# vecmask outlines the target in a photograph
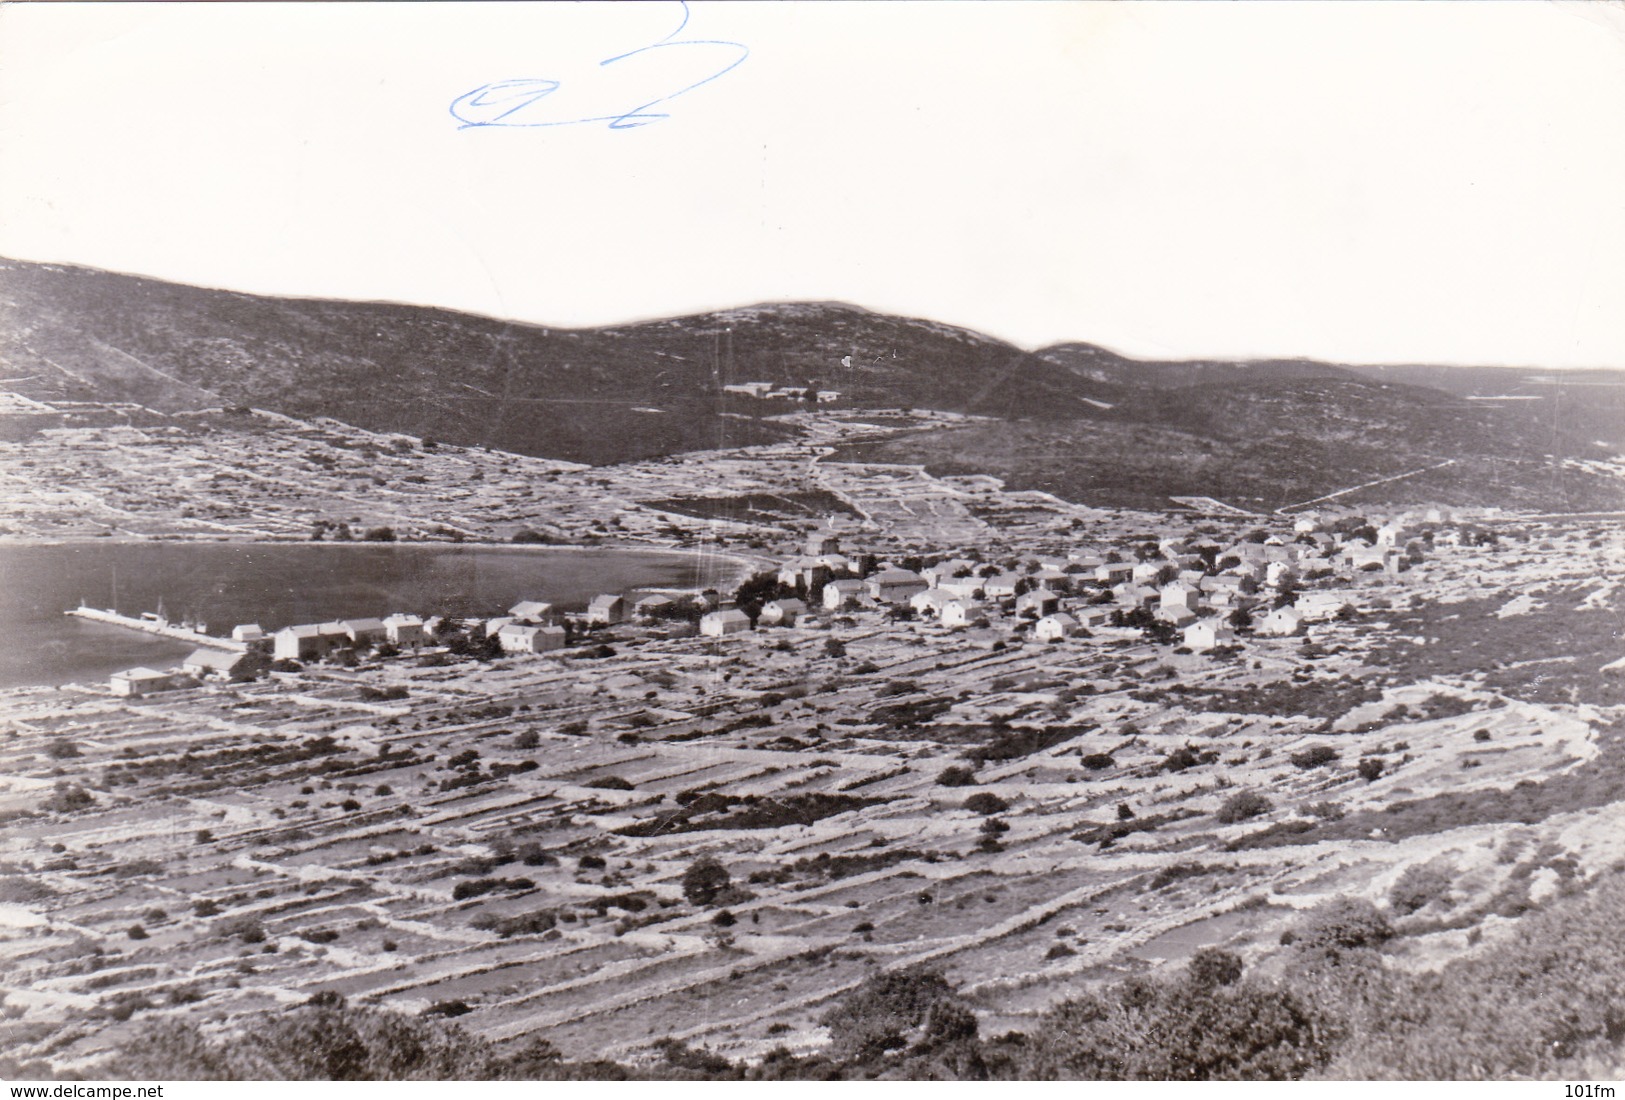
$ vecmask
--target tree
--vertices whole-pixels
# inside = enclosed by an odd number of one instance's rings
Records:
[[[709,906],[731,886],[731,877],[721,863],[710,857],[703,857],[691,864],[685,872],[681,881],[684,896],[692,904],[699,906]]]

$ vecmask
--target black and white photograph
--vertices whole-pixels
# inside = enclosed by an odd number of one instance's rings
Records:
[[[67,3],[0,5],[0,1084],[10,1097],[205,1100],[252,1082],[713,1082],[1538,1082],[1540,1096],[1610,1100],[1625,1071],[1625,2],[1089,0]]]

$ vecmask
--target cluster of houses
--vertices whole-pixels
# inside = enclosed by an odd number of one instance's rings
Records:
[[[867,574],[828,534],[814,534],[798,557],[783,564],[777,578],[781,586],[816,595],[826,611],[907,607],[914,615],[952,629],[975,629],[1008,612],[1030,625],[1034,638],[1052,642],[1129,622],[1144,623],[1147,616],[1180,631],[1184,646],[1199,652],[1239,644],[1235,622],[1264,635],[1287,636],[1299,633],[1305,624],[1335,618],[1346,604],[1341,594],[1319,590],[1297,591],[1304,580],[1363,572],[1400,573],[1422,554],[1417,525],[1447,522],[1443,516],[1429,514],[1418,521],[1393,520],[1378,527],[1346,523],[1326,530],[1319,515],[1296,516],[1291,533],[1259,534],[1239,542],[1165,540],[1140,550],[1135,561],[1083,551],[1041,558],[1020,572],[966,559],[947,559],[916,571],[885,562]],[[1459,530],[1440,534],[1440,545],[1461,540]]]
[[[957,630],[989,628],[995,619],[1013,614],[1018,628],[1045,642],[1159,622],[1178,632],[1184,646],[1197,653],[1238,644],[1237,624],[1263,635],[1288,636],[1341,613],[1346,602],[1339,593],[1298,587],[1323,577],[1361,572],[1400,573],[1429,547],[1475,540],[1472,528],[1430,529],[1447,518],[1430,513],[1418,520],[1395,519],[1380,526],[1343,522],[1326,529],[1319,516],[1295,516],[1291,533],[1256,533],[1238,542],[1164,540],[1135,548],[1134,559],[1082,550],[1040,558],[1019,570],[958,557],[917,569],[845,556],[835,535],[821,531],[809,537],[800,555],[782,564],[776,575],[781,598],[768,600],[753,615],[710,591],[686,595],[648,594],[636,599],[613,593],[597,595],[578,618],[589,627],[697,617],[699,634],[720,639],[762,626],[796,626],[816,603],[828,614],[874,607]],[[234,627],[231,641],[196,649],[176,672],[137,668],[114,674],[109,685],[116,695],[141,695],[235,675],[250,656],[301,662],[325,659],[338,651],[380,649],[415,650],[431,643],[441,625],[439,618],[395,615],[289,626],[268,634],[254,623]],[[507,654],[541,654],[563,650],[572,640],[571,626],[550,602],[524,601],[477,626]]]
[[[761,399],[813,400],[821,404],[837,402],[842,394],[838,391],[826,390],[818,390],[809,386],[782,386],[776,383],[759,381],[723,385],[722,392]]]
[[[274,661],[320,661],[340,651],[364,651],[388,646],[412,652],[432,643],[443,620],[407,614],[392,614],[384,618],[361,618],[289,626],[267,634],[257,623],[235,626],[229,643],[222,639],[192,651],[178,670],[160,671],[142,667],[116,673],[109,679],[110,690],[118,696],[137,696],[195,686],[200,680],[232,678],[254,655]],[[513,606],[503,615],[471,623],[496,642],[504,654],[541,654],[565,649],[572,637],[564,616],[551,603],[525,600]],[[681,605],[679,598],[656,593],[632,601],[622,594],[596,595],[580,618],[588,625],[613,625],[631,621],[652,621],[668,616]],[[752,628],[752,620],[741,611],[722,604],[714,591],[685,597],[700,614],[699,629],[704,635],[721,636]],[[767,621],[792,624],[804,607],[798,600],[786,600],[759,616]]]

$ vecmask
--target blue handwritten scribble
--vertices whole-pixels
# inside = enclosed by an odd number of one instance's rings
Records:
[[[499,127],[542,128],[604,122],[613,130],[636,128],[671,116],[665,111],[650,110],[726,75],[744,61],[751,52],[743,44],[719,40],[677,39],[690,21],[686,0],[679,0],[683,18],[676,28],[659,41],[598,61],[598,67],[622,66],[610,74],[624,86],[618,94],[640,100],[648,91],[633,96],[630,89],[640,79],[649,79],[648,64],[641,68],[635,58],[650,62],[653,51],[685,50],[682,80],[700,71],[707,75],[625,109],[579,113],[580,108],[572,108],[568,92],[556,96],[565,85],[561,80],[542,78],[515,78],[485,84],[456,98],[448,108],[461,129]],[[672,79],[669,70],[659,74],[663,83]],[[674,56],[668,53],[661,59],[670,62]]]

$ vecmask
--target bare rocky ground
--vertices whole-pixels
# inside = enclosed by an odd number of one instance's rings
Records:
[[[1327,580],[1357,612],[1289,638],[1246,637],[1237,651],[1186,654],[1117,629],[1046,646],[1012,631],[1013,618],[970,634],[861,609],[715,640],[674,628],[619,626],[592,638],[615,651],[479,661],[399,658],[128,700],[94,686],[0,692],[0,1037],[14,1056],[89,1074],[135,1019],[166,1012],[215,1021],[328,991],[408,1012],[454,1012],[470,1031],[505,1041],[543,1034],[569,1056],[635,1059],[665,1036],[746,1058],[823,1043],[818,1015],[875,969],[930,961],[967,993],[989,1034],[1013,1028],[1087,986],[1225,944],[1267,971],[1296,915],[1333,896],[1364,896],[1395,914],[1397,964],[1424,969],[1502,938],[1522,914],[1625,859],[1619,810],[1625,755],[1618,574],[1625,538],[1615,520],[1502,523],[1499,546],[1441,547],[1411,571]],[[667,544],[718,537],[786,558],[813,517],[701,518],[639,506],[670,498],[819,490],[846,502],[850,551],[1043,555],[1287,521],[1092,511],[981,479],[932,479],[918,470],[821,462],[830,443],[901,426],[874,416],[804,414],[805,441],[602,470],[372,438],[343,426],[268,424],[152,438],[148,428],[96,427],[0,456],[12,535],[82,534],[87,521],[124,534],[304,537],[314,517],[501,538],[514,527]],[[684,874],[704,856],[720,861],[732,883],[702,905],[684,895]],[[948,767],[971,768],[973,785],[944,785]],[[70,493],[76,530],[56,526],[62,503]]]

